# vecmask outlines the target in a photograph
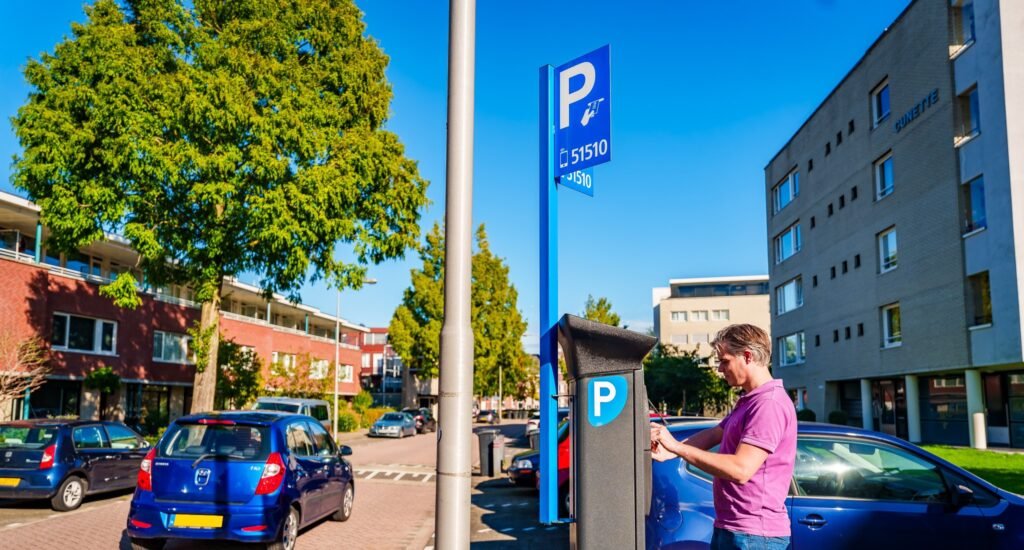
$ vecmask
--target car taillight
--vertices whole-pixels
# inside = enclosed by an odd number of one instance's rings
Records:
[[[203,425],[236,425],[236,422],[232,420],[204,418],[205,419],[199,419],[196,423]]]
[[[145,491],[152,491],[152,465],[156,451],[156,447],[150,449],[140,464],[140,466],[137,478],[137,489]]]
[[[269,456],[265,464],[260,480],[256,489],[256,495],[263,495],[272,493],[279,488],[284,478],[285,470],[281,455],[277,452],[273,452]]]
[[[39,469],[48,469],[54,466],[54,460],[56,452],[56,444],[52,444],[45,448],[39,465]]]

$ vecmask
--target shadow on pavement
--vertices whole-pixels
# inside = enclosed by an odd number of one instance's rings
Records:
[[[505,478],[496,478],[476,483],[476,492],[472,497],[472,504],[482,511],[478,525],[474,521],[471,548],[490,549],[547,548],[568,548],[568,524],[545,525],[538,522],[538,491],[534,488],[512,486]]]

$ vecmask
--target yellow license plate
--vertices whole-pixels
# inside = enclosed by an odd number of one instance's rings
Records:
[[[171,526],[179,528],[218,528],[222,527],[223,521],[223,517],[219,515],[204,515],[182,514],[177,514],[172,518]]]
[[[0,478],[0,487],[14,487],[18,486],[20,482],[20,478]]]

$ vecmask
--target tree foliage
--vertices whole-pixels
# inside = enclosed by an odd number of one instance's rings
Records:
[[[11,330],[3,330],[0,334],[0,401],[24,397],[26,391],[33,391],[45,383],[46,375],[50,373],[49,356],[47,349],[41,340],[35,337],[19,338]]]
[[[503,394],[519,399],[535,394],[530,358],[522,351],[521,339],[527,327],[518,308],[518,292],[508,279],[509,267],[491,251],[485,228],[482,224],[476,232],[476,250],[472,259],[471,321],[474,337],[474,394],[479,395],[497,395],[500,380]],[[438,375],[440,337],[444,310],[444,239],[439,224],[434,224],[421,250],[422,268],[412,270],[411,285],[405,291],[402,304],[395,311],[389,329],[389,340],[406,365],[414,370],[420,379],[432,378]]]
[[[672,412],[698,414],[713,414],[731,405],[735,393],[723,379],[716,374],[713,369],[707,367],[707,360],[700,357],[698,350],[683,351],[670,345],[659,344],[655,350],[644,359],[644,377],[649,399],[659,407],[664,406]]]
[[[253,350],[240,345],[231,340],[223,340],[219,342],[218,359],[218,368],[216,400],[219,408],[240,409],[257,398],[263,388],[262,367],[262,362],[257,353]]]
[[[12,122],[24,152],[14,159],[13,182],[41,207],[41,220],[50,230],[48,247],[69,252],[113,232],[123,235],[140,254],[139,265],[149,285],[180,284],[190,286],[202,304],[201,331],[218,326],[220,290],[225,277],[256,273],[265,292],[283,292],[296,301],[303,282],[325,279],[338,288],[361,286],[367,265],[400,256],[418,242],[420,209],[426,205],[426,184],[395,134],[383,129],[392,94],[384,73],[389,59],[366,33],[361,14],[351,0],[268,2],[264,0],[99,0],[86,8],[87,22],[73,24],[71,36],[26,65],[25,76],[33,91]],[[219,333],[211,330],[206,362],[197,366],[193,411],[208,410],[213,404]],[[137,304],[136,285],[123,276],[104,291],[122,306]],[[350,252],[341,260],[334,251],[340,243]]]
[[[592,295],[588,295],[582,315],[583,318],[606,324],[612,326],[618,327],[621,321],[620,316],[612,311],[612,306],[609,300],[604,297],[600,297],[596,302]]]
[[[278,395],[291,397],[310,398],[321,398],[333,389],[332,366],[330,362],[322,359],[318,359],[307,353],[295,355],[281,354],[277,362],[270,363],[269,376],[266,383],[268,389]]]

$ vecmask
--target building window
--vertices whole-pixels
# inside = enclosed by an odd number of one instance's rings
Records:
[[[863,323],[858,323],[857,328],[857,336],[861,338],[864,334],[864,327]]]
[[[830,277],[831,279],[835,279],[836,275],[836,270],[835,266],[831,266],[830,269]]]
[[[826,156],[830,155],[831,151],[831,143],[829,142],[827,142],[825,146],[825,156]]]
[[[780,366],[789,366],[805,362],[805,351],[804,332],[798,332],[789,335],[783,336],[778,339],[778,348],[780,351]]]
[[[832,203],[829,203],[827,207],[827,214],[830,218],[832,216],[834,212],[834,208]]]
[[[708,310],[696,310],[690,312],[690,320],[695,321],[708,321]]]
[[[691,343],[697,344],[702,343],[709,343],[710,337],[708,333],[696,333],[691,335],[690,339]]]
[[[154,337],[153,360],[158,361],[183,364],[189,363],[189,338],[187,335],[171,333],[159,331],[154,331]]]
[[[882,344],[883,347],[892,347],[900,345],[902,341],[900,307],[898,303],[885,306],[881,308],[882,328],[883,339]]]
[[[847,340],[851,338],[851,327],[848,326],[844,328],[844,336]]]
[[[855,130],[855,124],[853,119],[851,119],[848,123],[848,135],[853,133]]]
[[[801,307],[803,303],[802,277],[799,276],[781,285],[776,288],[776,293],[777,313],[780,315]]]
[[[992,312],[991,295],[988,270],[968,277],[968,289],[970,297],[968,319],[972,326],[990,325],[992,322]]]
[[[809,159],[808,162],[808,169],[807,167],[808,172],[812,171],[813,169],[813,159]]]
[[[980,121],[979,104],[977,87],[976,86],[958,96],[957,101],[958,129],[958,139],[963,140],[972,137],[980,132]]]
[[[272,366],[277,369],[281,369],[285,373],[290,374],[294,373],[296,361],[296,355],[276,351],[272,353]]]
[[[818,280],[816,275],[815,275],[813,276],[812,277],[812,287],[817,287],[818,283]]]
[[[843,262],[842,260],[842,273],[845,274],[848,272],[848,263],[845,259]]]
[[[795,223],[780,234],[775,237],[775,249],[776,263],[781,263],[802,249],[802,244],[800,227],[799,223]]]
[[[961,186],[963,200],[962,200],[964,216],[964,234],[987,227],[983,177],[978,177]]]
[[[858,269],[861,265],[861,258],[859,254],[856,254],[854,258],[854,267]]]
[[[845,207],[845,195],[841,195],[838,200],[839,208],[841,209]]]
[[[889,87],[887,81],[884,81],[871,92],[872,102],[872,108],[873,126],[876,127],[890,114],[890,106]]]
[[[730,318],[729,310],[725,309],[719,310],[712,310],[712,320],[719,321],[728,321]]]
[[[329,376],[330,366],[330,362],[323,359],[315,359],[310,362],[309,378],[313,380],[323,380]]]
[[[670,340],[671,344],[678,345],[684,345],[688,343],[688,336],[685,334],[674,334],[670,336]]]
[[[54,349],[61,350],[88,352],[114,355],[116,347],[116,333],[117,323],[109,321],[60,313],[55,313],[53,319],[53,332],[51,342]]]
[[[683,322],[687,321],[687,315],[685,311],[672,311],[671,314],[671,321],[676,322]]]
[[[851,201],[856,200],[858,196],[858,188],[854,185],[851,189]]]
[[[885,197],[892,193],[894,185],[893,162],[891,150],[874,162],[874,168],[875,196],[877,200]]]
[[[839,146],[842,142],[842,132],[840,131],[841,132],[837,132],[836,139],[836,145]]]
[[[884,273],[896,268],[898,264],[897,259],[897,239],[895,227],[892,227],[878,234],[879,272]]]
[[[815,347],[819,347],[820,345],[820,335],[815,335]]]
[[[795,170],[773,188],[773,195],[774,213],[777,213],[790,204],[799,194],[799,173]]]
[[[833,330],[833,342],[838,342],[839,340],[839,332],[836,328],[836,330]]]
[[[812,216],[810,220],[810,225],[811,229],[814,229],[816,225],[816,220],[814,216]]]
[[[973,0],[954,0],[951,10],[953,38],[952,36],[952,54],[974,42],[975,36]]]

